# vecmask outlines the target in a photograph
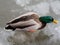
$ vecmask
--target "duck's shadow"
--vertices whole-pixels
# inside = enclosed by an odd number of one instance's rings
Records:
[[[43,31],[38,32],[40,31],[35,32],[31,32],[21,31],[15,31],[15,34],[14,35],[9,37],[8,40],[10,42],[14,45],[40,45],[42,41],[46,40],[44,41],[46,41],[50,39],[51,36],[52,38],[52,35],[50,36],[44,34]]]

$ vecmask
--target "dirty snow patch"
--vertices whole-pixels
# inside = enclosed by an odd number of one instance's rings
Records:
[[[51,2],[51,6],[53,11],[54,11],[54,13],[59,15],[60,13],[60,1],[53,1],[55,2]]]
[[[22,7],[30,3],[31,0],[16,0],[16,4],[22,6]]]
[[[49,14],[49,4],[47,2],[43,2],[32,6],[28,6],[23,9],[30,11],[34,11],[43,15],[47,14],[48,12]]]

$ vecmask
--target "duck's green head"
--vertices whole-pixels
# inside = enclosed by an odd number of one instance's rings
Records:
[[[44,23],[49,23],[54,22],[56,24],[59,22],[52,17],[50,16],[43,16],[39,18],[40,21]]]

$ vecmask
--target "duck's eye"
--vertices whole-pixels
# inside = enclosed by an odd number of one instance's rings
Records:
[[[53,21],[55,19],[51,18],[47,20]]]
[[[52,22],[54,20],[52,17]]]

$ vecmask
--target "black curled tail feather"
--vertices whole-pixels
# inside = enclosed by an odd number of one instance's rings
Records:
[[[8,25],[4,28],[6,29],[10,29],[14,31],[16,28],[11,27],[13,26]]]

